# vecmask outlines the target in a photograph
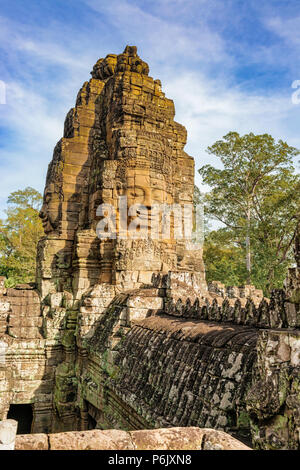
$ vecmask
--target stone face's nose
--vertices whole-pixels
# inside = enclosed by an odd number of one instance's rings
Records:
[[[151,209],[152,200],[151,199],[151,189],[149,188],[145,188],[144,200],[143,204],[147,209]]]

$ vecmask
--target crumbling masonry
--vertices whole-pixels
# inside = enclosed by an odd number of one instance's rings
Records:
[[[65,120],[64,137],[57,143],[48,171],[41,216],[46,234],[38,245],[36,285],[20,285],[13,289],[4,287],[4,278],[0,282],[0,419],[6,418],[12,406],[31,404],[33,414],[31,433],[50,433],[97,428],[129,430],[192,426],[224,430],[232,434],[251,433],[253,447],[264,449],[299,449],[300,407],[299,389],[300,263],[299,237],[296,242],[295,255],[297,267],[290,270],[284,289],[273,292],[270,299],[263,299],[261,292],[250,286],[226,289],[218,283],[206,284],[201,249],[193,249],[184,241],[175,238],[175,221],[172,217],[170,239],[133,239],[121,237],[102,239],[97,236],[97,225],[102,217],[96,209],[104,202],[118,210],[118,197],[127,195],[128,204],[141,203],[149,209],[153,204],[192,204],[194,185],[194,159],[184,152],[186,129],[174,120],[174,103],[162,93],[160,81],[148,76],[149,66],[138,57],[136,48],[127,46],[122,55],[111,54],[95,63],[89,82],[85,82]]]

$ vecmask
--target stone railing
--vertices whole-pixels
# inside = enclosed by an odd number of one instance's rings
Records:
[[[290,328],[294,329],[300,327],[300,313],[298,299],[294,299],[288,292],[282,289],[273,290],[269,299],[263,297],[261,291],[254,288],[254,286],[232,287],[225,288],[221,283],[214,282],[209,285],[206,291],[195,273],[177,273],[169,272],[166,276],[153,275],[152,285],[158,288],[160,297],[164,300],[161,312],[177,317],[226,323],[226,322],[259,328]]]

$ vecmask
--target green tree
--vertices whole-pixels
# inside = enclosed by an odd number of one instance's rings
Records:
[[[242,285],[246,283],[247,277],[247,272],[244,260],[244,251],[235,240],[234,235],[231,231],[225,228],[221,228],[206,233],[203,254],[206,271],[206,277],[207,283],[216,280],[228,286]]]
[[[35,275],[37,242],[44,234],[41,221],[38,216],[42,201],[42,197],[40,193],[31,187],[28,187],[23,190],[16,191],[10,194],[8,198],[8,208],[6,211],[6,220],[0,220],[0,274],[5,275],[8,279],[8,284],[11,286],[17,283],[30,282],[34,281]]]
[[[202,224],[203,235],[204,235],[210,231],[209,219],[204,211],[205,199],[205,194],[201,192],[197,185],[194,185],[193,205],[194,207],[194,230],[195,228],[195,224],[200,222],[199,221],[198,219],[196,222],[196,218],[195,213],[197,211],[202,214],[201,215],[203,220],[201,220]]]
[[[206,212],[215,219],[223,223],[235,244],[244,251],[247,274],[246,282],[250,284],[255,280],[267,293],[281,281],[287,265],[290,261],[291,249],[295,235],[296,223],[296,216],[299,211],[299,175],[294,174],[293,158],[300,152],[281,140],[277,142],[268,134],[260,135],[249,134],[242,136],[235,132],[231,132],[208,148],[208,153],[213,154],[220,158],[223,165],[222,169],[216,168],[210,165],[205,165],[199,170],[204,182],[212,188],[206,197]]]

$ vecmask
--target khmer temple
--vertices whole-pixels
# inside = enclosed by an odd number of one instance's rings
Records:
[[[63,137],[55,147],[47,175],[41,216],[45,234],[38,244],[36,283],[5,288],[4,278],[0,278],[0,420],[11,418],[20,422],[19,434],[23,434],[23,449],[31,442],[27,435],[50,435],[55,443],[65,432],[66,439],[82,448],[76,436],[76,431],[89,431],[93,440],[98,432],[123,432],[124,444],[129,434],[135,435],[141,449],[149,434],[161,429],[170,437],[171,428],[185,428],[196,440],[205,434],[218,446],[218,431],[228,448],[230,437],[246,441],[250,447],[260,449],[299,449],[300,409],[300,306],[300,245],[298,236],[295,246],[295,267],[290,269],[285,285],[268,299],[253,286],[225,287],[217,282],[207,284],[201,246],[184,237],[178,237],[178,219],[171,212],[169,236],[157,238],[147,227],[161,226],[161,214],[156,219],[153,208],[159,205],[175,207],[184,214],[185,207],[193,207],[194,183],[194,159],[184,151],[187,135],[186,128],[174,120],[175,110],[173,101],[165,97],[160,80],[150,78],[148,65],[138,56],[136,46],[127,46],[121,55],[110,54],[98,60],[92,70],[90,80],[84,83],[78,94],[75,106],[66,115]],[[146,236],[131,237],[129,226],[137,216]],[[98,236],[109,211],[113,213],[110,237]]]

